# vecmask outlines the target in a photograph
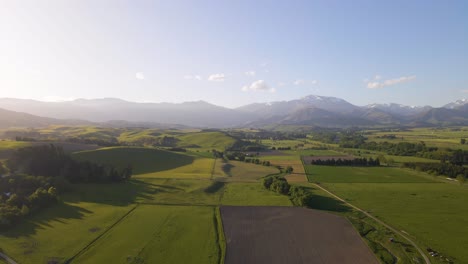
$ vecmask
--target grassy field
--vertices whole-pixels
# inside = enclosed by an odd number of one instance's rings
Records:
[[[203,158],[182,153],[149,148],[125,147],[113,147],[111,148],[104,148],[92,151],[86,151],[74,153],[73,157],[79,160],[89,160],[97,163],[113,165],[118,168],[122,168],[132,164],[134,177],[163,178],[210,178],[214,160],[213,158]]]
[[[219,263],[220,253],[220,247],[217,243],[217,227],[214,222],[215,214],[215,208],[211,207],[183,206],[167,206],[141,205],[120,222],[115,227],[100,238],[89,248],[77,257],[72,263]],[[196,222],[196,228],[193,227]]]
[[[468,190],[465,186],[443,183],[438,179],[421,172],[391,167],[376,167],[372,168],[319,166],[307,165],[306,169],[310,182],[319,182],[324,187],[353,204],[369,212],[375,216],[398,229],[406,232],[420,244],[423,249],[430,247],[444,255],[455,259],[455,263],[463,263],[468,262],[468,255],[463,247],[468,241],[468,229],[464,228],[468,223],[468,211],[462,209],[468,201]],[[437,259],[434,263],[439,263]]]
[[[232,182],[227,184],[226,186],[221,200],[223,205],[232,205],[255,206],[264,206],[273,205],[288,206],[292,206],[288,196],[278,194],[274,192],[264,189],[260,183],[236,183]]]
[[[374,141],[379,142],[386,141],[395,143],[400,142],[408,142],[417,143],[423,141],[425,142],[427,146],[433,146],[441,148],[445,148],[460,149],[468,150],[468,144],[464,145],[460,144],[460,138],[468,138],[468,127],[462,127],[458,128],[418,128],[412,129],[405,131],[386,132],[378,131],[366,131],[369,133],[365,135],[369,138],[369,141]],[[394,135],[397,137],[394,139],[381,138],[386,135]]]
[[[468,211],[464,210],[468,201],[468,189],[464,187],[442,183],[394,183],[390,184],[370,183],[325,183],[326,188],[355,205],[369,211],[374,215],[395,227],[408,233],[421,244],[436,250],[455,259],[455,263],[468,263],[468,253],[465,246],[468,242]]]
[[[342,167],[326,166],[306,165],[305,168],[307,172],[307,176],[310,182],[331,183],[413,183],[434,182],[434,180],[430,178],[424,173],[411,170],[392,167]]]
[[[118,219],[130,210],[134,206],[118,206],[107,204],[100,204],[84,202],[77,203],[66,203],[55,206],[46,210],[22,223],[13,229],[6,232],[0,233],[0,244],[2,249],[11,257],[20,263],[46,263],[52,260],[64,261],[80,250],[97,236],[102,233]]]
[[[267,175],[279,173],[278,169],[272,166],[266,166],[249,163],[237,161],[232,161],[224,162],[220,159],[218,159],[215,166],[214,173],[214,177],[224,181],[242,181],[255,182]]]

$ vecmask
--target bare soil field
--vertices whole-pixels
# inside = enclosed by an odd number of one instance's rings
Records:
[[[343,264],[353,263],[358,264],[379,264],[377,259],[350,223],[343,217],[311,209],[292,207],[256,207],[234,206],[222,206],[220,209],[227,246],[225,264],[235,264],[239,263],[248,264],[292,263]]]
[[[303,159],[304,164],[309,164],[313,161],[320,160],[329,160],[333,159],[338,160],[336,159],[347,160],[352,160],[356,158],[356,157],[347,155],[349,156],[301,156],[302,161]]]

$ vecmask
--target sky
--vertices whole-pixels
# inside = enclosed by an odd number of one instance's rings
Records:
[[[71,100],[79,98],[103,98],[110,97],[139,102],[180,102],[201,100],[231,108],[257,102],[290,100],[313,94],[338,97],[357,105],[392,102],[408,105],[426,105],[439,106],[468,96],[468,1],[382,1],[378,0],[360,1],[261,1],[191,1],[152,1],[132,0],[126,1],[46,0],[42,1],[0,0],[0,97],[9,97],[53,101]]]

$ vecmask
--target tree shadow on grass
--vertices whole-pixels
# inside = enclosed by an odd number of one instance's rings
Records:
[[[7,237],[14,238],[29,236],[36,234],[38,229],[53,228],[53,222],[65,223],[69,220],[74,219],[80,219],[84,218],[88,214],[94,213],[92,211],[85,209],[81,207],[72,205],[65,203],[60,202],[59,204],[52,206],[41,211],[30,217],[24,219],[17,225],[7,230],[1,231],[0,234]]]
[[[80,184],[76,185],[73,191],[64,195],[63,200],[67,202],[77,203],[80,202],[85,202],[98,203],[116,206],[124,206],[141,201],[150,201],[155,199],[155,195],[159,193],[179,191],[183,189],[175,186],[162,184],[156,184],[136,179],[133,179],[129,181],[120,183],[96,184]]]
[[[204,192],[207,193],[212,194],[217,192],[224,187],[226,183],[221,181],[214,181],[211,185],[204,189]]]
[[[341,201],[336,199],[335,198],[326,196],[318,195],[315,193],[319,190],[316,188],[311,187],[307,186],[302,187],[309,193],[311,194],[311,197],[307,204],[307,207],[313,209],[329,211],[343,213],[352,211],[352,208],[351,208]]]

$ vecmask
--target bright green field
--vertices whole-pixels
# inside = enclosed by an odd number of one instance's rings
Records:
[[[210,178],[213,165],[215,159],[209,158],[202,158],[189,155],[184,153],[174,152],[150,148],[124,147],[114,147],[110,148],[106,148],[90,151],[85,151],[74,153],[73,157],[79,160],[89,160],[97,163],[113,165],[118,168],[122,168],[132,164],[134,177],[165,178]]]
[[[444,254],[456,258],[455,263],[468,263],[468,252],[466,248],[468,241],[468,211],[465,207],[468,203],[468,188],[460,186],[441,183],[394,183],[390,184],[370,183],[324,183],[325,187],[351,203],[370,212],[387,223],[410,234],[414,238],[423,246],[430,247]]]
[[[331,183],[407,183],[413,183],[434,182],[434,180],[429,177],[424,173],[411,170],[392,167],[349,167],[345,166],[341,167],[328,166],[306,165],[305,167],[308,179],[310,182]]]
[[[74,261],[72,263],[219,263],[220,248],[217,242],[217,233],[214,218],[215,208],[211,207],[181,206],[167,206],[141,205],[102,237]]]
[[[468,254],[464,247],[468,242],[468,211],[464,209],[468,201],[468,188],[459,185],[443,183],[425,173],[411,170],[391,167],[340,167],[307,165],[308,179],[312,182],[318,182],[327,189],[349,202],[367,211],[400,230],[407,232],[411,237],[415,239],[422,248],[430,247],[451,258],[455,258],[455,263],[468,263]]]
[[[78,203],[69,203],[58,205],[48,209],[9,231],[0,233],[0,244],[2,249],[11,257],[20,263],[47,263],[47,261],[56,259],[62,261],[66,260],[79,251],[96,237],[103,232],[118,219],[131,209],[134,206],[118,206],[106,204],[100,204],[84,202]]]
[[[464,145],[460,144],[460,138],[468,138],[468,127],[462,127],[460,128],[418,128],[412,129],[408,131],[394,132],[388,132],[372,131],[372,134],[367,135],[370,141],[374,141],[379,142],[386,141],[394,143],[401,142],[408,142],[417,143],[421,141],[425,142],[427,146],[433,146],[441,148],[445,148],[460,149],[468,150],[468,144]],[[398,138],[394,139],[377,138],[380,137],[391,134],[395,135]]]
[[[232,205],[255,206],[271,206],[275,205],[280,206],[292,206],[288,196],[278,194],[274,192],[264,189],[260,183],[228,183],[222,197],[222,205]]]
[[[200,132],[196,133],[188,133],[177,138],[181,141],[177,144],[182,147],[186,146],[195,145],[200,148],[209,150],[214,149],[222,151],[227,147],[232,145],[235,141],[235,139],[221,132]]]
[[[267,175],[279,173],[278,169],[272,166],[266,166],[243,162],[237,161],[229,161],[226,163],[219,159],[217,159],[214,174],[214,178],[219,178],[225,181],[257,181],[261,178]]]

